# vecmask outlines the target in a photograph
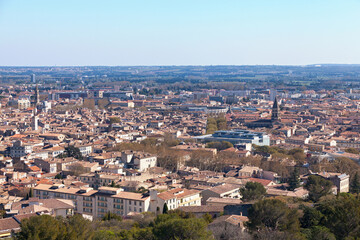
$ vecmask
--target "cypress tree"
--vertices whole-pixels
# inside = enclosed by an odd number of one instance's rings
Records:
[[[31,187],[29,193],[29,198],[32,198],[33,196],[33,191]]]
[[[353,193],[359,194],[360,192],[360,179],[358,173],[357,171],[353,178],[350,185],[350,192]]]
[[[168,207],[166,203],[164,203],[163,212],[163,214],[167,214],[168,212]]]
[[[295,168],[293,172],[292,172],[290,177],[288,181],[289,186],[288,189],[288,190],[292,191],[300,186],[300,181],[299,172],[297,168]]]

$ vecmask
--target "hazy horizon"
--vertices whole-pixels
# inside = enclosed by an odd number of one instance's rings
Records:
[[[215,66],[213,67],[220,66],[273,66],[297,67],[318,66],[328,66],[332,65],[339,66],[360,66],[360,64],[356,64],[348,63],[350,64],[334,63],[322,63],[318,64],[317,63],[313,64],[298,65],[288,64],[243,64],[239,65],[233,64],[229,64],[223,65],[225,64],[211,65],[199,65],[201,64],[195,65],[147,65],[0,65],[0,67],[23,67],[28,68],[47,67],[193,67],[208,67]]]

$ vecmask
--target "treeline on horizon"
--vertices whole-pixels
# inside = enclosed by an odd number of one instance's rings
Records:
[[[334,82],[342,81],[357,83],[360,79],[360,65],[329,65],[325,64],[318,68],[316,65],[300,66],[254,65],[235,66],[233,65],[226,66],[222,65],[216,66],[116,66],[112,67],[100,66],[68,67],[0,67],[2,71],[0,80],[4,83],[13,83],[20,84],[29,83],[31,73],[37,74],[37,78],[48,83],[53,83],[57,81],[63,81],[63,84],[71,84],[84,82],[86,85],[98,82],[107,83],[123,81],[127,81],[131,83],[143,83],[149,82],[174,84],[172,83],[186,82],[194,84],[212,82],[258,82],[264,84],[277,81],[290,86],[301,86],[305,82],[315,88],[319,84],[311,84],[313,83],[326,82],[331,87],[343,87],[339,84],[334,85]],[[16,72],[11,70],[16,68]],[[322,86],[327,88],[327,85]],[[81,79],[78,77],[82,75]]]

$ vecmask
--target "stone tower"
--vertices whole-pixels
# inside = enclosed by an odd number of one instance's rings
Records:
[[[37,131],[38,129],[38,123],[39,119],[38,114],[38,107],[40,103],[40,99],[39,94],[38,84],[36,84],[35,92],[34,96],[35,100],[34,101],[34,105],[32,121],[32,130]]]
[[[39,102],[40,104],[40,100],[39,93],[38,84],[36,84],[35,93],[35,106],[38,106]]]
[[[276,96],[275,95],[274,103],[272,108],[272,112],[271,119],[272,121],[276,121],[280,120],[280,111],[279,104],[278,104]]]

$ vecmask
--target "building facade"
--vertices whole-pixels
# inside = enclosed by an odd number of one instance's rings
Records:
[[[81,214],[90,219],[102,218],[105,214],[109,212],[124,216],[128,215],[130,212],[139,213],[149,211],[150,203],[150,197],[139,193],[128,192],[124,192],[121,188],[101,187],[97,190],[90,188],[78,188],[66,187],[61,184],[54,185],[40,184],[34,188],[34,196],[43,199],[59,198],[60,199],[68,199],[73,201],[75,206],[75,212]]]

